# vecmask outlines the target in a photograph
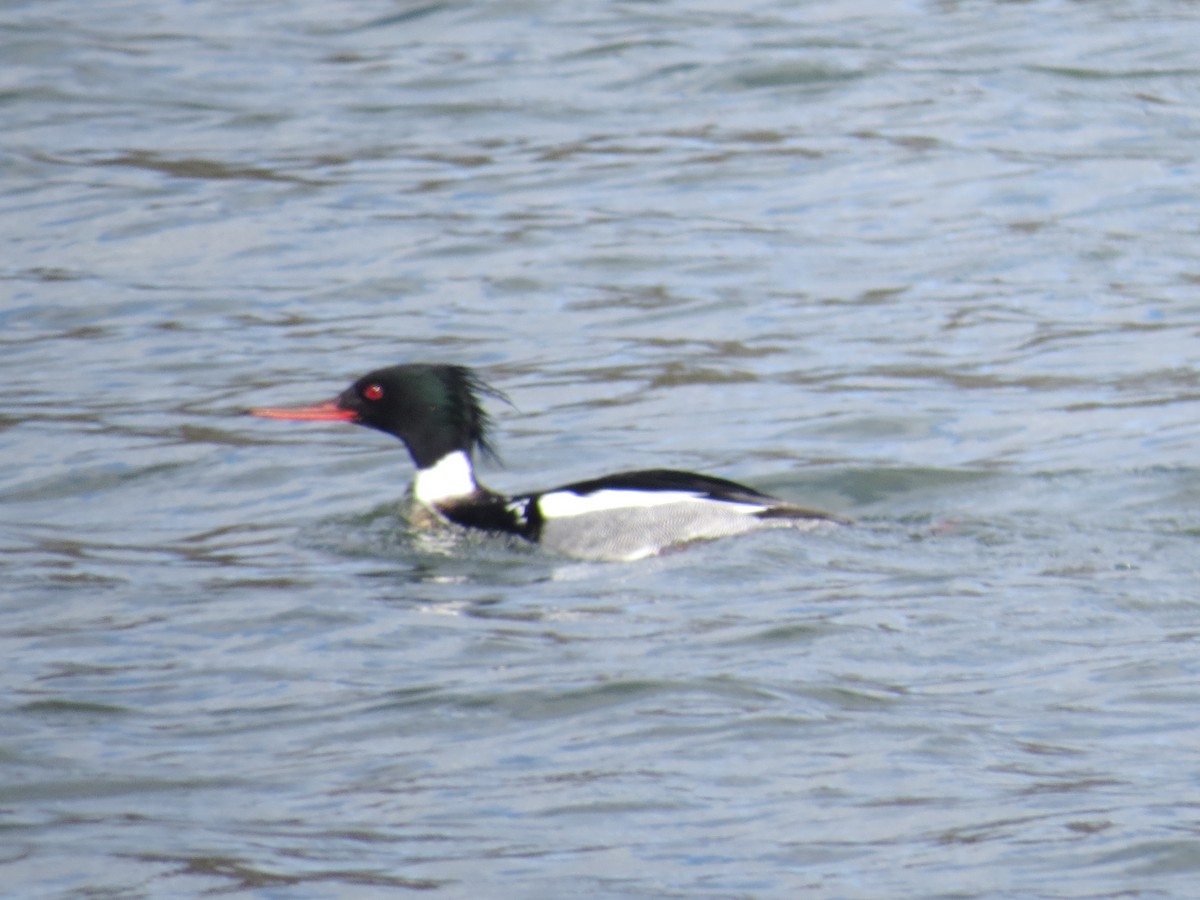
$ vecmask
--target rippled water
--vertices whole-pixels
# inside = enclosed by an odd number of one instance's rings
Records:
[[[0,189],[0,567],[0,880],[9,896],[395,896],[411,890],[456,897],[1191,897],[1200,864],[1197,539],[1200,298],[1196,6],[1184,3],[752,3],[37,2],[0,9],[0,96],[5,122]],[[476,365],[515,405],[494,405],[506,467],[483,473],[495,487],[518,492],[634,466],[697,468],[859,519],[857,528],[807,535],[771,531],[633,565],[581,564],[480,541],[451,551],[413,538],[392,507],[412,471],[395,442],[367,430],[246,419],[247,406],[325,399],[367,368],[415,359]]]

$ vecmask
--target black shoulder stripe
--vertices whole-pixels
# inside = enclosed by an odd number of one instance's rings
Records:
[[[476,497],[456,503],[451,502],[439,505],[439,512],[452,522],[461,526],[496,533],[510,534],[535,541],[542,525],[532,498],[515,498],[510,501],[498,495],[493,495],[485,498]]]

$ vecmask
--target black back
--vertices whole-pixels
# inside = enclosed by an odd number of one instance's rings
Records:
[[[729,480],[690,472],[665,469],[653,469],[622,472],[562,486],[553,490],[585,495],[604,490],[673,491],[691,492],[714,500],[732,502],[779,503],[777,499],[746,486]]]

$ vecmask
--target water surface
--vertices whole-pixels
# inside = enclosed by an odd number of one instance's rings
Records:
[[[451,897],[1190,897],[1200,867],[1197,690],[1198,387],[1196,9],[1184,3],[338,3],[47,2],[8,4],[3,21],[0,340],[0,655],[0,878],[12,896],[391,896],[418,891]],[[627,467],[701,469],[860,520],[854,529],[806,535],[771,532],[632,565],[582,564],[483,541],[449,548],[414,539],[395,512],[412,467],[393,441],[364,429],[249,420],[246,407],[326,399],[367,368],[414,359],[475,365],[514,402],[493,405],[505,467],[482,472],[489,484],[515,493]]]

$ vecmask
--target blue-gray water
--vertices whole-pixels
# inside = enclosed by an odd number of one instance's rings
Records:
[[[0,344],[0,884],[11,897],[720,897],[1190,897],[1200,874],[1199,376],[1200,8],[1181,2],[436,2],[41,0],[0,8]],[[363,428],[249,420],[246,407],[325,399],[366,369],[412,359],[477,365],[515,404],[493,406],[507,467],[483,472],[494,487],[524,491],[625,467],[702,469],[860,520],[856,528],[807,536],[773,531],[632,565],[575,563],[483,543],[448,552],[413,540],[393,509],[412,470],[399,445]]]

